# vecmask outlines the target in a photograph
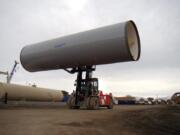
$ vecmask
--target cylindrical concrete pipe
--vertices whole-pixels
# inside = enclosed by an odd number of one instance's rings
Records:
[[[63,93],[59,90],[50,89],[44,88],[33,87],[29,86],[25,86],[21,85],[13,84],[0,83],[0,99],[2,99],[6,96],[4,95],[7,94],[7,99],[10,100],[17,100],[34,101],[62,101],[63,99]]]
[[[129,21],[121,23],[99,28],[62,37],[31,45],[25,46],[22,50],[20,56],[21,63],[25,69],[31,72],[40,71],[70,68],[83,66],[87,66],[103,64],[107,64],[119,62],[131,61],[135,61],[139,59],[140,55],[140,40],[139,36],[138,31],[134,22],[132,21]]]

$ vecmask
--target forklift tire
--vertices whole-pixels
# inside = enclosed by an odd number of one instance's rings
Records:
[[[71,101],[72,97],[71,95],[68,99],[67,104],[67,105],[70,109],[71,103]]]
[[[74,96],[70,96],[67,102],[68,107],[71,109],[73,109],[73,108],[75,105],[75,97]]]
[[[81,107],[79,106],[75,106],[75,97],[74,96],[70,96],[68,100],[67,104],[70,109],[79,109]]]
[[[110,101],[110,105],[109,103],[108,109],[113,109],[113,101],[111,97]]]
[[[92,110],[96,110],[99,109],[99,104],[98,97],[91,97],[89,101],[89,106],[87,108]]]

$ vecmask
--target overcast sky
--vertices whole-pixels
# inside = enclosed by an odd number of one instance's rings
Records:
[[[135,21],[139,31],[141,42],[141,56],[139,62],[129,62],[113,64],[98,66],[94,76],[99,78],[100,88],[106,92],[112,91],[114,95],[122,96],[128,94],[136,96],[168,96],[179,90],[180,92],[180,1],[176,0],[135,0],[69,0],[0,0],[0,71],[6,71],[11,69],[15,59],[19,61],[19,55],[23,46],[34,43],[74,33],[124,21],[131,20]],[[65,90],[71,92],[74,88],[74,81],[77,75],[71,75],[62,70],[30,73],[24,70],[20,63],[19,67],[12,80],[12,83],[25,84],[32,83],[36,83],[38,86],[43,87]],[[5,81],[5,77],[0,76],[0,81]]]

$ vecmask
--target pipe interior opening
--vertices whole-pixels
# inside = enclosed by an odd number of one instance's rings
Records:
[[[127,37],[128,45],[131,55],[133,59],[134,60],[138,60],[140,55],[140,42],[138,33],[137,29],[135,25],[132,21],[129,21],[127,24],[127,30],[126,28],[127,32]]]

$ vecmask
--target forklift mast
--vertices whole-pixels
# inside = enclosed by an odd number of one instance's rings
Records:
[[[74,74],[72,73],[77,73],[76,85],[75,100],[75,106],[79,106],[79,104],[80,102],[85,100],[85,98],[93,97],[93,96],[97,97],[99,92],[98,89],[98,79],[96,78],[92,78],[92,72],[95,71],[95,67],[91,66],[82,66],[84,67],[80,67],[74,68],[71,70],[64,69],[68,72]],[[85,78],[83,78],[83,73],[85,73]]]

